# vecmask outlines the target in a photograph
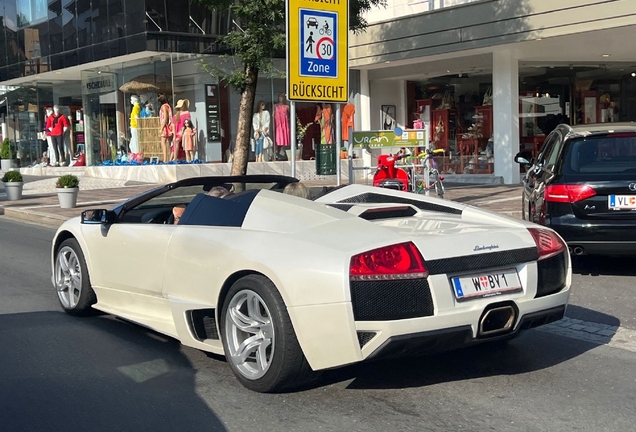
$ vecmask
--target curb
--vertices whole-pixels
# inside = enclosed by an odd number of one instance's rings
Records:
[[[15,209],[9,209],[0,207],[0,214],[9,219],[29,222],[49,227],[58,228],[68,219],[62,216],[53,215],[45,213]]]

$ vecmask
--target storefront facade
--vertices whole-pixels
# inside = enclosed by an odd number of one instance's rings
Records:
[[[448,151],[438,163],[446,174],[493,174],[512,184],[520,180],[519,168],[512,160],[519,149],[531,150],[536,154],[548,133],[559,123],[582,124],[598,122],[636,121],[636,53],[629,42],[636,36],[636,10],[629,0],[594,1],[576,0],[557,10],[553,2],[545,0],[478,0],[455,2],[454,6],[417,12],[398,2],[387,15],[395,17],[389,20],[370,15],[370,26],[366,33],[352,38],[350,53],[352,67],[359,70],[361,78],[361,128],[382,129],[386,127],[387,112],[393,113],[396,125],[411,128],[418,119],[429,127],[431,143]]]
[[[2,138],[9,138],[17,151],[20,165],[24,167],[42,164],[49,149],[44,132],[46,108],[56,106],[69,121],[71,130],[65,135],[66,164],[84,153],[86,165],[100,165],[121,161],[121,155],[138,148],[147,163],[162,157],[158,96],[165,93],[173,110],[178,100],[188,100],[192,122],[197,130],[195,157],[204,163],[225,161],[236,135],[239,95],[205,71],[201,64],[220,65],[222,51],[217,39],[233,25],[227,16],[205,10],[195,2],[184,1],[168,10],[165,2],[158,0],[110,0],[106,2],[79,2],[75,0],[0,0],[0,121]],[[279,76],[260,76],[255,99],[264,102],[271,113],[286,87],[282,72]],[[304,124],[315,121],[316,105],[300,103],[297,114]],[[304,138],[303,153],[307,159],[313,156],[311,142],[320,139],[319,128],[312,128]],[[284,70],[284,59],[274,59],[275,70]],[[135,99],[141,105],[135,108]]]

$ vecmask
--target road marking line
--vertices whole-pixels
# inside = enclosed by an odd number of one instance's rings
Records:
[[[505,198],[492,200],[484,201],[479,201],[471,204],[476,206],[484,204],[490,204],[517,200],[517,201],[521,199],[521,198],[517,196],[515,197]]]
[[[564,317],[562,320],[544,326],[538,327],[537,330],[573,338],[611,347],[629,351],[636,352],[636,330],[629,329],[618,326],[614,326]]]

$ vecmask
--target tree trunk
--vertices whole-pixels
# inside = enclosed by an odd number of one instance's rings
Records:
[[[234,149],[231,175],[245,175],[247,171],[251,134],[254,103],[258,77],[258,69],[245,65],[245,72],[247,84],[241,94],[237,130],[237,135]]]

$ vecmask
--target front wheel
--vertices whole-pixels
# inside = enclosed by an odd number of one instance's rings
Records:
[[[56,254],[54,272],[54,280],[59,302],[66,313],[77,316],[84,316],[92,314],[94,311],[91,306],[96,303],[97,299],[95,294],[91,287],[87,268],[84,257],[78,242],[73,237],[62,242]]]
[[[435,189],[438,196],[443,199],[445,194],[445,190],[442,182],[438,179],[435,185]]]
[[[263,276],[251,275],[240,279],[232,285],[224,301],[220,323],[225,355],[236,377],[245,387],[258,392],[275,392],[292,390],[305,384],[311,375],[311,370],[302,352],[284,303],[274,284]]]

